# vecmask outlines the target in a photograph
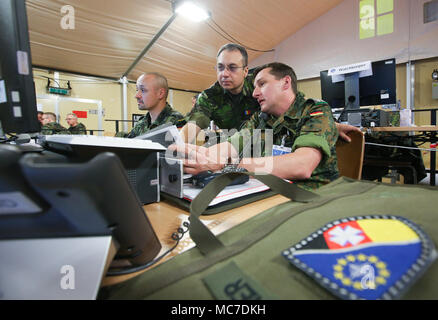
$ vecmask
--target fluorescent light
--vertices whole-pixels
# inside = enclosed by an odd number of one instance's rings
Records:
[[[209,12],[202,8],[189,1],[185,1],[177,4],[177,6],[175,12],[195,22],[199,22],[208,19],[210,16]]]

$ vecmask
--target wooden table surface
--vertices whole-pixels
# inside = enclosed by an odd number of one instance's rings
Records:
[[[412,132],[433,131],[438,131],[438,126],[412,126],[410,127],[379,127],[365,128],[367,129],[371,129],[371,131],[380,132],[408,132],[408,131]]]
[[[162,245],[161,252],[157,255],[159,256],[174,245],[175,241],[171,239],[172,234],[181,226],[184,221],[188,221],[189,212],[177,207],[166,201],[149,204],[143,207]],[[201,219],[215,235],[219,234],[235,226],[268,209],[289,200],[285,197],[280,195],[274,195],[274,196],[247,204],[243,206],[212,215],[201,216]],[[195,246],[188,233],[186,233],[176,248],[169,254],[156,264],[147,269],[127,275],[119,276],[105,277],[102,281],[102,286],[111,285],[125,281],[156,266],[189,249]]]

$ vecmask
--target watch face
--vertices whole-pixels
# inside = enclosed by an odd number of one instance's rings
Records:
[[[432,79],[434,80],[438,80],[438,70],[434,70],[432,74]]]

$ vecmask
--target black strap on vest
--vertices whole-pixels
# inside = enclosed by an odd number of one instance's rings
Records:
[[[199,217],[207,208],[213,199],[229,184],[235,179],[242,175],[249,175],[257,179],[267,185],[274,191],[296,202],[310,202],[321,197],[310,191],[305,190],[292,183],[287,182],[282,179],[272,175],[263,175],[252,173],[226,173],[216,178],[205,187],[192,202],[190,208],[190,235],[193,240],[201,252],[205,255],[225,246],[200,220]]]

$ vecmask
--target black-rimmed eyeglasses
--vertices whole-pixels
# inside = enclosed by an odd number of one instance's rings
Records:
[[[227,65],[220,64],[219,64],[215,66],[215,70],[218,72],[223,72],[225,69],[233,73],[237,71],[237,70],[241,68],[245,68],[246,66]]]

